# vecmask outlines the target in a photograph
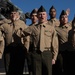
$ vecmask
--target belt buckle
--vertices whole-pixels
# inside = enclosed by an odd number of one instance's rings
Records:
[[[49,50],[50,52],[50,47],[45,47],[45,50]]]

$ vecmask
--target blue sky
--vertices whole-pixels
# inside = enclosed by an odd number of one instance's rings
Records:
[[[47,12],[47,15],[49,12],[49,10],[52,5],[56,8],[57,12],[57,14],[56,18],[59,19],[59,16],[62,10],[65,10],[69,8],[70,10],[69,20],[70,22],[73,18],[75,13],[75,0],[11,0],[11,2],[19,7],[24,13],[29,12],[31,12],[34,8],[38,8],[42,5],[43,5]],[[27,20],[27,24],[30,24],[31,21]],[[49,15],[48,14],[48,19],[49,19]]]

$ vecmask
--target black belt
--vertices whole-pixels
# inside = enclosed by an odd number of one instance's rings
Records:
[[[44,49],[45,51],[48,50],[50,51],[51,49],[51,47],[45,47]],[[40,48],[34,47],[33,50],[36,50],[34,51],[39,50],[41,51]]]

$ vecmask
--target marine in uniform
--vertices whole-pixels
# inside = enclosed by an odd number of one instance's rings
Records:
[[[68,36],[68,49],[67,54],[68,52],[67,57],[67,61],[68,67],[67,65],[68,71],[68,75],[72,75],[75,74],[75,69],[74,71],[75,65],[75,58],[74,60],[75,54],[75,16],[74,19],[72,21],[72,29],[69,31]]]
[[[33,44],[31,53],[32,67],[32,71],[33,75],[52,75],[52,64],[56,64],[55,63],[57,57],[58,51],[58,39],[57,34],[54,27],[50,25],[49,24],[47,20],[47,14],[45,9],[42,5],[38,10],[37,14],[39,22],[38,20],[38,24],[31,26],[29,26],[26,30],[25,28],[24,33],[27,35],[25,36],[30,35],[30,38],[34,39],[32,40],[32,44]],[[32,34],[32,38],[31,36]]]
[[[9,23],[5,23],[1,25],[1,29],[4,33],[5,37],[4,40],[5,38],[5,47],[4,54],[4,58],[5,62],[4,60],[5,63],[6,75],[15,75],[13,74],[18,75],[22,75],[23,73],[24,62],[25,58],[25,54],[27,49],[26,48],[28,47],[24,47],[28,44],[26,44],[27,42],[26,43],[27,39],[23,37],[22,30],[26,29],[27,27],[28,26],[24,23],[25,22],[19,19],[20,17],[20,15],[17,8],[13,7],[12,6],[10,13],[10,18],[11,22]]]
[[[38,22],[37,11],[39,10],[36,8],[32,10],[30,14],[31,24],[28,26],[36,25]],[[29,52],[28,62],[29,74],[32,75],[32,68],[31,65],[32,67],[31,62],[31,58],[30,60],[31,56],[31,53],[30,54]],[[32,49],[32,45],[33,39],[32,38],[28,39],[30,40],[29,46],[30,44],[29,50],[30,53],[31,51]],[[32,36],[32,35],[31,34],[31,36]]]
[[[72,28],[70,24],[69,22],[68,24],[68,18],[67,14],[65,10],[62,10],[62,11],[59,18],[60,20],[60,26],[58,27],[56,27],[57,35],[58,33],[59,45],[59,51],[57,59],[58,67],[57,65],[57,69],[58,73],[57,71],[58,75],[64,75],[62,74],[67,75],[66,73],[68,72],[67,69],[68,71],[67,64],[67,55],[68,45],[67,41],[68,43],[68,33],[71,29]]]
[[[49,13],[50,19],[48,20],[50,24],[51,25],[55,27],[55,28],[59,26],[60,25],[60,21],[56,18],[56,13],[57,15],[55,7],[54,8],[53,4],[49,10]],[[56,60],[56,64],[52,65],[52,75],[56,75],[58,73],[57,68],[58,64]]]

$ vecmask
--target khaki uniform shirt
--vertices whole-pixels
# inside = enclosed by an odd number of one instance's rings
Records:
[[[25,44],[25,42],[28,40],[26,38],[22,39],[24,38],[22,36],[22,30],[23,30],[28,27],[26,25],[22,20],[17,20],[15,21],[14,22],[14,23],[9,22],[11,23],[3,23],[5,24],[1,25],[1,28],[5,35],[5,44],[7,47],[10,43],[14,42],[17,43],[21,43],[21,42]],[[24,40],[24,41],[21,40],[23,39]]]
[[[55,27],[59,26],[60,24],[59,20],[55,18],[54,19],[50,19],[49,21],[50,25],[54,26]]]
[[[68,40],[68,33],[71,29],[72,28],[70,24],[68,23],[64,25],[60,25],[59,27],[56,27],[56,29],[59,39],[59,44],[61,45],[62,49],[60,50],[66,50],[67,46],[67,44],[66,44]]]
[[[44,32],[44,39],[42,38],[44,41],[45,46],[44,47],[44,51],[48,49],[46,48],[50,48],[50,50],[52,50],[53,58],[54,59],[56,60],[58,52],[58,41],[57,34],[53,26],[49,25],[48,21],[47,23],[45,23],[43,24],[45,28],[43,29],[45,29]],[[24,33],[27,35],[31,35],[32,36],[33,46],[34,48],[32,49],[37,48],[39,50],[40,34],[40,24],[38,24],[34,26],[29,26],[25,31],[24,29]],[[52,47],[53,49],[51,49]]]
[[[2,59],[2,56],[4,51],[4,47],[5,45],[3,36],[1,30],[0,33],[0,59]]]
[[[35,24],[30,24],[29,26],[35,25],[39,23],[36,22]]]
[[[6,19],[0,20],[0,25],[4,24],[5,23],[10,23],[11,21],[11,20],[4,18]]]
[[[30,38],[29,36],[29,41],[30,41],[29,45],[31,45],[29,48],[31,49],[32,45],[33,40],[32,35]],[[31,24],[28,26],[34,26],[39,23],[34,23],[36,24]]]
[[[65,43],[66,41],[67,43],[68,37],[68,33],[70,29],[71,31],[71,26],[69,24],[66,24],[62,26],[61,24],[60,27],[57,27],[56,30],[58,34],[61,44]]]

